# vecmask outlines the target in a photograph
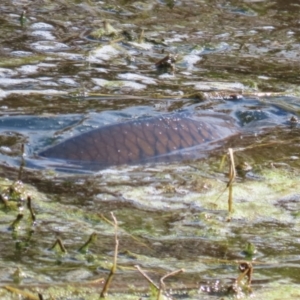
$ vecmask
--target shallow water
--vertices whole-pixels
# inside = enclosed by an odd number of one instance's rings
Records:
[[[36,1],[5,1],[1,3],[0,72],[0,141],[1,177],[16,180],[21,160],[21,145],[25,144],[27,167],[21,177],[29,186],[18,185],[14,188],[21,193],[21,208],[1,209],[0,279],[3,284],[23,289],[30,288],[35,295],[40,291],[46,298],[52,295],[56,299],[96,299],[103,284],[93,285],[93,280],[106,277],[112,261],[114,245],[113,227],[105,221],[113,210],[119,222],[120,240],[119,268],[110,291],[122,293],[116,299],[128,297],[137,298],[136,291],[149,292],[149,285],[134,268],[137,263],[157,281],[163,275],[176,269],[184,268],[186,272],[167,280],[167,288],[175,291],[174,298],[201,299],[216,299],[228,296],[226,290],[238,276],[238,261],[248,259],[254,262],[252,297],[259,299],[296,299],[299,295],[298,263],[299,259],[298,183],[299,179],[299,129],[288,121],[299,113],[299,1],[154,1]],[[217,152],[207,154],[207,159],[180,163],[113,167],[95,174],[79,175],[59,173],[34,156],[39,151],[80,133],[111,124],[176,112],[204,111],[223,113],[235,118],[239,129],[243,126],[242,134],[224,142]],[[246,160],[253,168],[253,177],[237,178],[234,189],[234,209],[231,222],[227,222],[227,194],[222,194],[227,182],[227,169],[221,168],[222,157],[230,146],[235,148],[236,165]],[[36,226],[31,225],[28,211],[23,209],[25,217],[16,231],[8,229],[22,207],[27,194],[31,195],[37,218]],[[86,255],[76,252],[92,232],[97,232],[98,239]],[[69,252],[65,254],[48,250],[59,236]],[[169,54],[177,57],[158,70],[155,64]],[[249,241],[258,249],[254,256],[248,258],[244,250]],[[14,198],[7,189],[12,181],[2,180],[2,195]],[[1,298],[17,299],[17,293],[10,293],[1,288]],[[19,20],[24,10],[26,19]],[[237,95],[244,95],[236,102]],[[68,291],[66,284],[73,286]]]

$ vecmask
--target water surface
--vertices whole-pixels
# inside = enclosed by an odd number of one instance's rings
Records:
[[[1,3],[0,72],[0,155],[3,196],[12,197],[7,188],[17,178],[21,157],[21,145],[25,144],[26,166],[21,179],[29,185],[16,184],[14,188],[22,194],[20,204],[30,193],[37,216],[37,224],[31,227],[28,210],[23,209],[25,216],[16,232],[8,229],[20,210],[0,208],[2,241],[0,251],[1,291],[8,300],[17,295],[3,289],[4,284],[22,289],[29,288],[36,295],[38,290],[46,297],[65,298],[66,285],[70,285],[71,299],[97,299],[101,287],[93,285],[94,280],[106,277],[112,261],[114,245],[113,227],[105,221],[113,210],[118,220],[120,228],[119,268],[110,291],[122,293],[115,298],[134,297],[137,291],[147,292],[150,288],[133,266],[139,264],[156,282],[164,274],[183,267],[186,272],[168,280],[167,287],[176,291],[174,298],[199,299],[216,299],[227,296],[227,288],[238,276],[237,266],[240,260],[248,259],[254,262],[252,296],[261,299],[296,299],[299,295],[299,225],[298,218],[299,190],[299,129],[289,124],[290,118],[299,114],[299,1],[154,1],[61,1],[5,1]],[[236,118],[237,126],[248,132],[225,141],[216,153],[209,152],[202,160],[145,165],[112,167],[95,174],[79,175],[60,173],[34,156],[39,151],[78,134],[107,125],[177,112],[195,113],[200,112],[215,112]],[[235,153],[236,165],[244,161],[252,165],[252,179],[239,177],[235,184],[233,221],[227,222],[227,194],[220,195],[226,186],[228,168],[219,168],[229,146],[239,150]],[[87,254],[78,254],[77,249],[82,246],[92,232],[97,232],[98,239]],[[58,236],[63,240],[68,251],[66,255],[48,250]],[[251,258],[245,254],[245,247],[250,241],[258,250]],[[156,63],[169,55],[165,65],[158,69]]]

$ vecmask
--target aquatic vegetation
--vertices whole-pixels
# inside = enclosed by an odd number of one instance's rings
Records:
[[[110,272],[113,278],[105,293],[109,299],[206,299],[220,298],[299,299],[298,269],[299,251],[299,125],[296,118],[299,113],[299,14],[294,2],[243,1],[188,1],[101,1],[85,0],[37,1],[26,6],[25,1],[2,0],[1,4],[0,69],[1,104],[0,133],[0,217],[1,242],[0,247],[1,277],[0,299],[98,299]],[[120,166],[104,170],[95,174],[60,174],[55,168],[35,159],[35,154],[49,146],[84,132],[104,126],[177,112],[212,111],[228,115],[239,109],[241,122],[256,134],[244,134],[225,141],[216,153],[210,153],[202,160],[179,163]],[[262,103],[259,107],[246,101],[254,98]],[[249,123],[260,116],[267,116],[258,122]],[[232,148],[231,165],[227,153]],[[111,211],[117,221],[111,220]]]

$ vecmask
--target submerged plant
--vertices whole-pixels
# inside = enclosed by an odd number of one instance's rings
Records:
[[[97,237],[97,235],[95,232],[91,234],[88,240],[83,246],[78,249],[79,252],[84,254],[88,252],[89,246],[96,241]]]

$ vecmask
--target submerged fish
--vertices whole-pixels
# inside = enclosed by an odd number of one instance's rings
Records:
[[[228,137],[238,133],[238,128],[234,119],[227,116],[215,113],[204,113],[196,116],[182,113],[176,113],[163,116],[134,120],[102,127],[79,135],[66,140],[39,153],[39,156],[54,159],[62,160],[69,165],[77,166],[80,168],[92,170],[98,170],[117,165],[128,164],[139,164],[149,162],[181,160],[185,158],[194,158],[201,157],[202,152],[215,148],[218,143]]]

